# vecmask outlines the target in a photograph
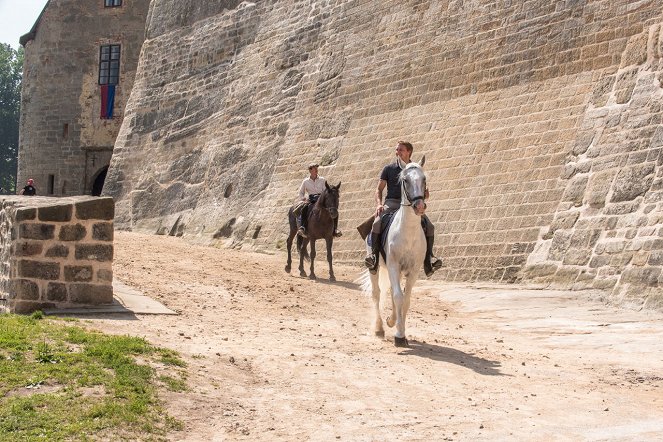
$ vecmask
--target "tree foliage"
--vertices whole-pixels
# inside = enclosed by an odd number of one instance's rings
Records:
[[[16,51],[8,44],[0,43],[0,187],[5,191],[1,193],[15,193],[19,132],[20,102],[23,57],[23,47]]]

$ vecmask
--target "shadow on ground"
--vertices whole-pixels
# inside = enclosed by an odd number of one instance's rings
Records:
[[[435,361],[452,363],[456,365],[463,366],[483,375],[496,376],[511,376],[500,372],[501,363],[497,361],[493,361],[478,357],[452,348],[410,340],[409,347],[398,354],[404,355],[424,357]]]

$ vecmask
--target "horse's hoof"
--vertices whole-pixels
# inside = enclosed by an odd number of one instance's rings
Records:
[[[394,343],[396,347],[408,347],[409,345],[407,338],[404,337],[400,338],[395,336],[394,339]]]
[[[284,270],[285,270],[286,273],[290,273],[291,269],[291,267],[286,265]]]
[[[311,273],[309,276],[309,279],[314,280],[318,279],[317,278],[315,274]]]
[[[329,281],[334,282],[336,282],[336,279],[334,275],[332,275],[329,277]]]
[[[307,277],[307,276],[306,272],[302,271],[300,271],[300,277]]]
[[[375,331],[375,336],[380,338],[384,338],[385,337],[385,333],[383,329],[382,331]]]

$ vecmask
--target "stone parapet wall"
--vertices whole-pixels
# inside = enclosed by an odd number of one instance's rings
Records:
[[[0,296],[2,309],[10,312],[25,313],[40,309],[80,307],[112,303],[113,297],[112,280],[114,204],[112,198],[76,197],[64,198],[28,197],[3,197],[0,215],[0,264],[2,272],[0,276]]]

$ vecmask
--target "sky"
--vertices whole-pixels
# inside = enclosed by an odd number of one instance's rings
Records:
[[[0,43],[8,43],[15,49],[19,49],[19,37],[29,32],[39,15],[47,1],[48,0],[0,0]]]

